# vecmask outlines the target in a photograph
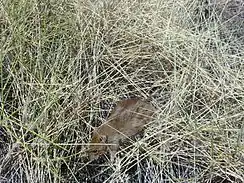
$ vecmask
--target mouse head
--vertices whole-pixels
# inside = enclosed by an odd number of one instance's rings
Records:
[[[89,159],[92,160],[97,159],[100,155],[105,154],[107,150],[107,146],[105,144],[107,140],[107,136],[105,135],[100,135],[97,130],[97,128],[94,128],[93,135],[92,133],[92,138],[90,143],[88,153],[89,151]]]

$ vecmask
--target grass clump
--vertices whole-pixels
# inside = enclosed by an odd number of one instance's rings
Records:
[[[1,46],[0,50],[1,78],[0,167],[0,182],[244,182],[244,75],[243,6],[242,1],[191,1],[187,0],[173,1],[169,0],[161,1],[157,0],[141,1],[133,0],[119,1],[46,1],[6,0],[0,2],[0,22]],[[98,126],[107,116],[112,105],[120,99],[134,96],[151,99],[158,111],[155,118],[145,131],[143,138],[121,151],[116,163],[110,164],[102,159],[94,163],[87,160],[85,151],[89,142],[92,126]]]

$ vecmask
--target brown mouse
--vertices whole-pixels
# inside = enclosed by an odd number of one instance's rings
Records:
[[[94,128],[88,152],[90,160],[96,159],[100,155],[104,154],[108,151],[110,151],[111,160],[113,160],[114,156],[117,151],[119,147],[119,142],[131,137],[142,131],[145,125],[150,122],[151,118],[155,111],[155,109],[151,103],[138,99],[124,99],[126,100],[119,101],[115,107],[112,111],[107,121],[98,127]]]

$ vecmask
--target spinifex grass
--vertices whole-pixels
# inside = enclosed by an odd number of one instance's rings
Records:
[[[0,100],[1,104],[0,141],[0,182],[149,182],[244,182],[244,72],[243,3],[239,1],[217,1],[163,0],[147,0],[67,1],[6,0],[0,2],[0,34],[1,91]],[[113,104],[120,99],[134,96],[150,99],[158,110],[157,115],[151,124],[147,126],[144,136],[134,143],[122,147],[114,164],[101,158],[101,161],[89,162],[85,153],[90,137],[92,126],[97,126],[105,120]]]

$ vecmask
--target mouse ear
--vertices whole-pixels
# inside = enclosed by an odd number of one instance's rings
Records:
[[[97,133],[98,128],[96,127],[91,127],[93,128],[92,133],[92,135],[98,134]]]
[[[93,132],[96,132],[98,128],[96,127],[91,127],[93,128]]]
[[[105,135],[101,135],[100,138],[100,142],[105,143],[107,140],[107,136]]]

